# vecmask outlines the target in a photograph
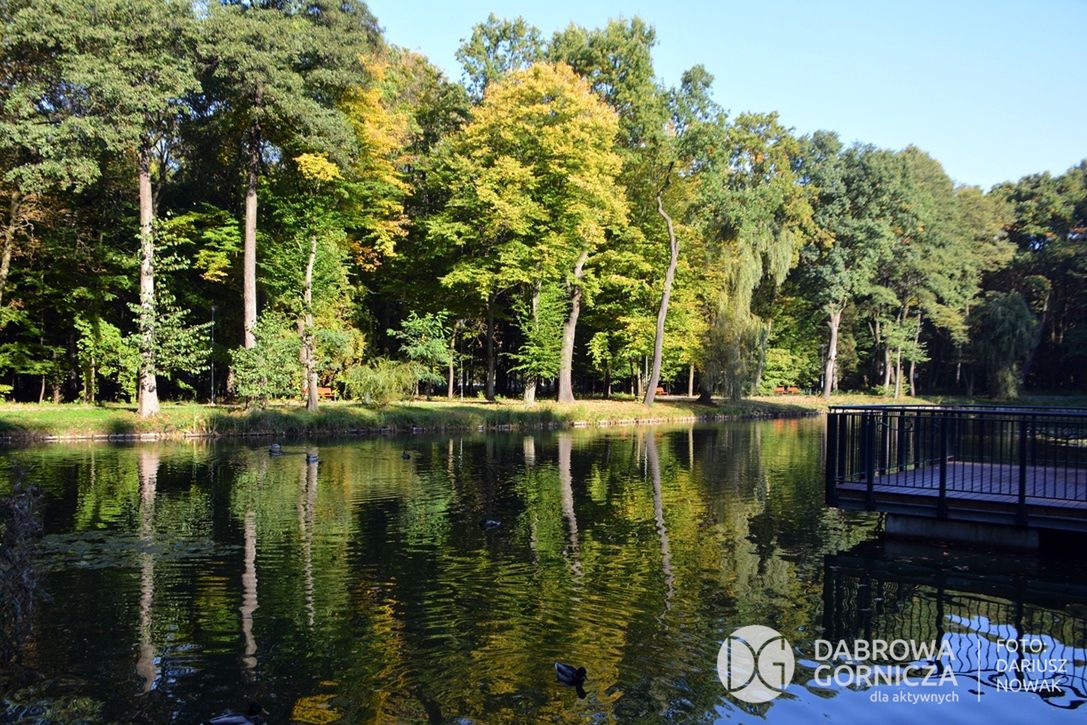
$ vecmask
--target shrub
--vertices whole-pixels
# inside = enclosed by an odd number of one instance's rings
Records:
[[[369,405],[384,407],[397,400],[409,398],[420,375],[419,366],[413,363],[403,363],[383,358],[379,358],[368,364],[351,366],[342,377],[348,396]]]
[[[236,393],[247,405],[254,404],[263,408],[272,399],[298,397],[302,388],[302,371],[299,355],[299,338],[284,317],[266,313],[258,323],[255,330],[256,344],[253,348],[242,348],[234,351],[232,355]]]

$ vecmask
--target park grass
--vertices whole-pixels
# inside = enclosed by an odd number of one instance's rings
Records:
[[[93,405],[73,404],[0,404],[0,439],[16,443],[43,440],[162,438],[277,435],[282,436],[342,435],[429,431],[515,430],[613,425],[643,425],[674,422],[752,418],[794,417],[824,413],[828,403],[818,396],[786,395],[746,398],[739,401],[718,401],[708,406],[684,397],[665,397],[649,408],[634,400],[585,400],[567,404],[544,401],[529,406],[519,401],[443,400],[400,402],[381,409],[348,402],[322,402],[318,411],[312,414],[296,403],[279,403],[262,410],[233,406],[216,406],[188,403],[164,403],[161,414],[151,419],[138,419],[134,407],[120,404]],[[872,404],[893,402],[879,396],[846,394],[833,396],[829,404]],[[1045,405],[1085,405],[1087,398],[1031,398],[1022,402]],[[968,402],[961,398],[901,398],[901,404],[953,402]]]

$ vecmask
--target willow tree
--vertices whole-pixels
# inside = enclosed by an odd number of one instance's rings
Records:
[[[800,152],[799,142],[778,120],[776,114],[742,114],[722,129],[700,177],[694,211],[705,240],[704,255],[709,324],[703,356],[702,399],[708,401],[717,387],[724,386],[729,396],[738,397],[757,377],[770,330],[755,303],[769,308],[776,290],[797,259],[797,253],[811,229],[811,208],[806,190],[797,183],[795,168]]]
[[[443,281],[448,286],[469,288],[491,310],[498,295],[513,292],[536,298],[535,310],[543,284],[561,285],[566,299],[559,367],[559,401],[572,401],[572,358],[585,277],[592,255],[600,248],[608,234],[624,225],[626,208],[623,191],[616,181],[621,162],[613,147],[618,128],[616,115],[564,64],[537,64],[492,85],[470,123],[440,151],[439,170],[452,192],[445,209],[429,224],[432,236],[453,243],[460,258]],[[493,395],[493,343],[489,346],[488,392]],[[493,340],[493,315],[488,314],[488,339]]]
[[[1005,399],[1017,397],[1022,383],[1022,366],[1033,349],[1038,320],[1031,312],[1022,296],[1016,292],[994,292],[987,293],[972,317],[972,343],[986,373],[989,394],[994,398]]]

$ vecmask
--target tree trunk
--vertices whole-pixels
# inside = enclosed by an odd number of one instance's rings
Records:
[[[918,396],[916,377],[916,360],[911,359],[909,362],[909,383],[910,395],[914,397]],[[922,313],[919,311],[917,315],[917,326],[915,330],[914,345],[915,350],[919,350],[919,339],[921,330],[922,318]]]
[[[898,399],[901,395],[902,381],[902,352],[901,348],[898,348],[895,357],[895,369],[894,392],[894,399]]]
[[[658,212],[665,220],[669,237],[670,253],[669,263],[666,272],[662,296],[658,310],[656,326],[652,366],[643,401],[645,405],[652,405],[654,401],[656,388],[659,384],[661,369],[666,320],[672,287],[679,256],[679,244],[675,234],[672,220],[665,210],[662,197],[664,186],[657,193],[657,206]]]
[[[260,158],[260,148],[254,131],[254,138],[250,141],[247,165],[247,182],[245,198],[243,272],[244,344],[245,348],[252,348],[256,346],[255,329],[257,318],[256,253],[256,238],[258,203],[257,192]]]
[[[687,391],[687,396],[693,398],[694,396],[695,372],[695,366],[692,362],[689,366],[688,384]]]
[[[583,251],[580,255],[574,268],[572,283],[569,287],[570,299],[570,309],[563,327],[559,376],[558,401],[563,403],[575,401],[572,387],[572,364],[577,322],[580,310],[580,304],[582,293],[581,281],[584,275],[584,266],[588,257],[588,251]]]
[[[140,232],[140,364],[138,378],[138,415],[142,418],[158,415],[160,409],[158,397],[155,364],[155,303],[154,270],[153,205],[150,171],[151,161],[151,149],[146,145],[141,147],[138,162],[139,212]]]
[[[10,266],[14,248],[19,211],[20,195],[17,191],[13,191],[11,195],[8,220],[4,232],[3,247],[0,251],[0,307],[3,302],[3,295],[10,270]]]
[[[488,299],[487,306],[486,355],[487,369],[485,383],[485,396],[486,400],[493,402],[495,398],[496,360],[495,352],[494,307],[495,301],[493,293]]]
[[[455,362],[456,340],[456,333],[457,329],[455,324],[449,347],[448,369],[447,380],[447,399],[453,401],[455,389],[454,380],[455,382]]]
[[[305,311],[305,324],[303,340],[303,348],[305,356],[305,367],[307,395],[307,410],[311,412],[317,411],[318,405],[317,376],[315,366],[315,347],[313,326],[312,297],[313,271],[317,250],[317,239],[314,234],[311,238],[310,248],[305,275],[304,301]]]
[[[1043,338],[1043,332],[1049,316],[1049,310],[1050,294],[1047,294],[1043,303],[1041,312],[1037,315],[1037,323],[1034,334],[1030,351],[1020,369],[1018,382],[1021,391],[1024,387],[1027,379],[1034,364],[1037,351],[1039,348]]]
[[[533,372],[525,371],[523,399],[525,403],[530,404],[535,403],[538,383],[537,377]],[[532,288],[531,307],[533,331],[538,333],[537,329],[539,322],[539,302],[541,290],[541,283],[537,280]]]
[[[713,405],[714,382],[715,376],[708,365],[703,368],[701,377],[699,382],[700,392],[697,402],[702,404]]]
[[[836,372],[836,362],[838,346],[838,337],[842,311],[841,307],[836,307],[829,310],[828,324],[830,333],[824,379],[823,399],[830,399]]]
[[[889,346],[884,345],[883,356],[884,363],[883,378],[883,385],[884,389],[889,388],[891,383],[892,369],[892,352]]]

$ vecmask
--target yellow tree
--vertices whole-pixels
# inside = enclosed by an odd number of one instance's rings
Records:
[[[438,168],[446,177],[452,193],[444,211],[429,226],[432,234],[457,246],[461,258],[442,282],[471,290],[487,305],[489,322],[498,295],[523,293],[532,299],[527,308],[536,311],[545,286],[558,286],[566,300],[559,355],[559,401],[572,401],[572,357],[584,283],[594,253],[603,246],[605,239],[625,226],[627,209],[623,191],[617,180],[622,162],[614,147],[619,128],[617,115],[567,65],[561,64],[536,64],[489,86],[470,123],[446,144]],[[488,394],[493,395],[493,322],[488,329]]]

